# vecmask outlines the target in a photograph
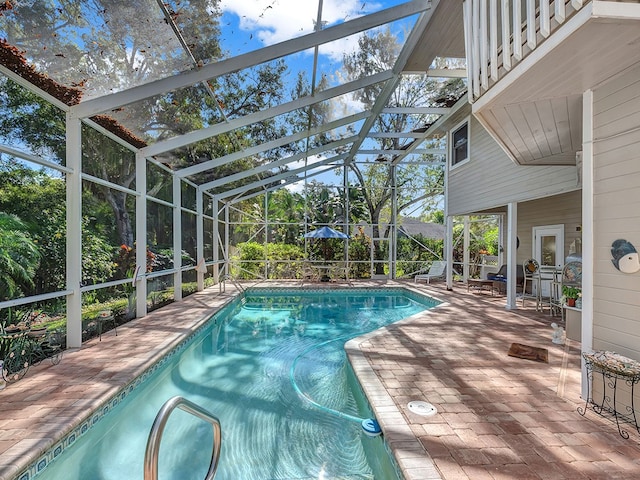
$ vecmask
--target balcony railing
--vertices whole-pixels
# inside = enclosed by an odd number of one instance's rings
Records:
[[[564,0],[558,1],[538,0],[464,0],[465,38],[468,62],[469,101],[473,102],[485,93],[502,77],[530,54],[559,28],[587,4],[590,0]]]

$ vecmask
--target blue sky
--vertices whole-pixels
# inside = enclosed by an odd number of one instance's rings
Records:
[[[223,14],[221,23],[222,29],[221,43],[226,55],[233,56],[245,53],[313,32],[318,13],[318,0],[221,0],[221,7]],[[380,0],[376,1],[354,0],[322,0],[322,22],[328,27],[407,2],[409,0]],[[356,50],[359,34],[320,46],[319,71],[327,75],[330,83],[342,83],[339,78],[344,54]],[[313,49],[285,58],[292,71],[305,70],[309,76],[312,69]],[[401,35],[408,30],[407,24],[412,26],[415,18],[394,23],[392,29]],[[317,178],[327,182],[331,174],[324,174]],[[301,166],[302,162],[298,162],[289,166],[295,168]],[[310,157],[311,163],[324,157]],[[294,80],[295,75],[291,75],[289,79]]]
[[[225,30],[223,37],[223,48],[231,55],[235,55],[284,41],[295,37],[313,32],[315,21],[318,15],[318,0],[222,0],[221,7],[223,14],[222,25]],[[405,2],[408,0],[382,0],[370,2],[359,0],[322,0],[322,19],[328,27]],[[341,61],[343,52],[353,50],[356,44],[356,38],[350,38],[321,48],[321,54],[335,61]]]

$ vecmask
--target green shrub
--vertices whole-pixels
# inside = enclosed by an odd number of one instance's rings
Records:
[[[234,265],[231,273],[235,278],[244,279],[249,279],[260,278],[260,277],[264,271],[264,245],[254,242],[246,242],[238,244],[238,256],[234,260]]]

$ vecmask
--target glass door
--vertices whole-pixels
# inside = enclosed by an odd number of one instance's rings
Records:
[[[534,243],[533,241],[534,248],[533,256],[539,262],[542,281],[542,297],[549,297],[551,284],[554,277],[554,272],[561,271],[564,263],[564,224],[556,225],[533,227]]]

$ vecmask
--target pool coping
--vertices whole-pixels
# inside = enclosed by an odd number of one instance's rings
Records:
[[[184,325],[182,332],[161,345],[156,345],[151,354],[130,373],[129,379],[120,386],[114,385],[102,392],[88,413],[69,418],[69,422],[49,439],[41,442],[38,449],[32,449],[30,455],[20,455],[9,468],[0,464],[0,480],[37,480],[39,473],[66,448],[71,445],[111,410],[127,395],[150,376],[208,323],[209,319],[237,300],[245,292],[237,291],[225,296],[222,302],[210,307],[193,320],[190,325]],[[402,472],[405,480],[436,480],[441,478],[427,452],[413,435],[404,417],[389,395],[360,349],[362,343],[375,336],[383,334],[387,326],[353,339],[345,344],[345,350],[353,370],[382,429],[386,444]],[[319,288],[309,285],[272,285],[255,287],[256,291],[304,290],[309,292],[332,290],[400,290],[415,296],[430,298],[442,302],[433,296],[400,284],[388,284],[357,287],[340,285],[323,286]],[[133,321],[120,327],[121,334],[127,328],[143,328],[149,317],[163,315],[171,307],[180,308],[182,302],[176,302],[145,317]],[[213,292],[203,291],[194,295],[193,299],[198,302],[198,295],[221,299]],[[393,324],[400,324],[411,320],[413,316]],[[83,350],[87,345],[77,349],[69,353]],[[95,339],[88,343],[95,347]],[[414,440],[407,441],[407,435]],[[431,472],[428,477],[425,472]]]
[[[406,286],[401,286],[404,290],[439,301],[440,303],[426,311],[411,316],[389,325],[352,339],[345,343],[345,349],[349,361],[382,430],[384,439],[400,469],[405,480],[442,480],[440,473],[430,455],[412,431],[409,423],[383,384],[363,352],[363,347],[372,339],[386,334],[389,327],[413,322],[417,318],[428,315],[431,310],[448,304],[445,301]]]

